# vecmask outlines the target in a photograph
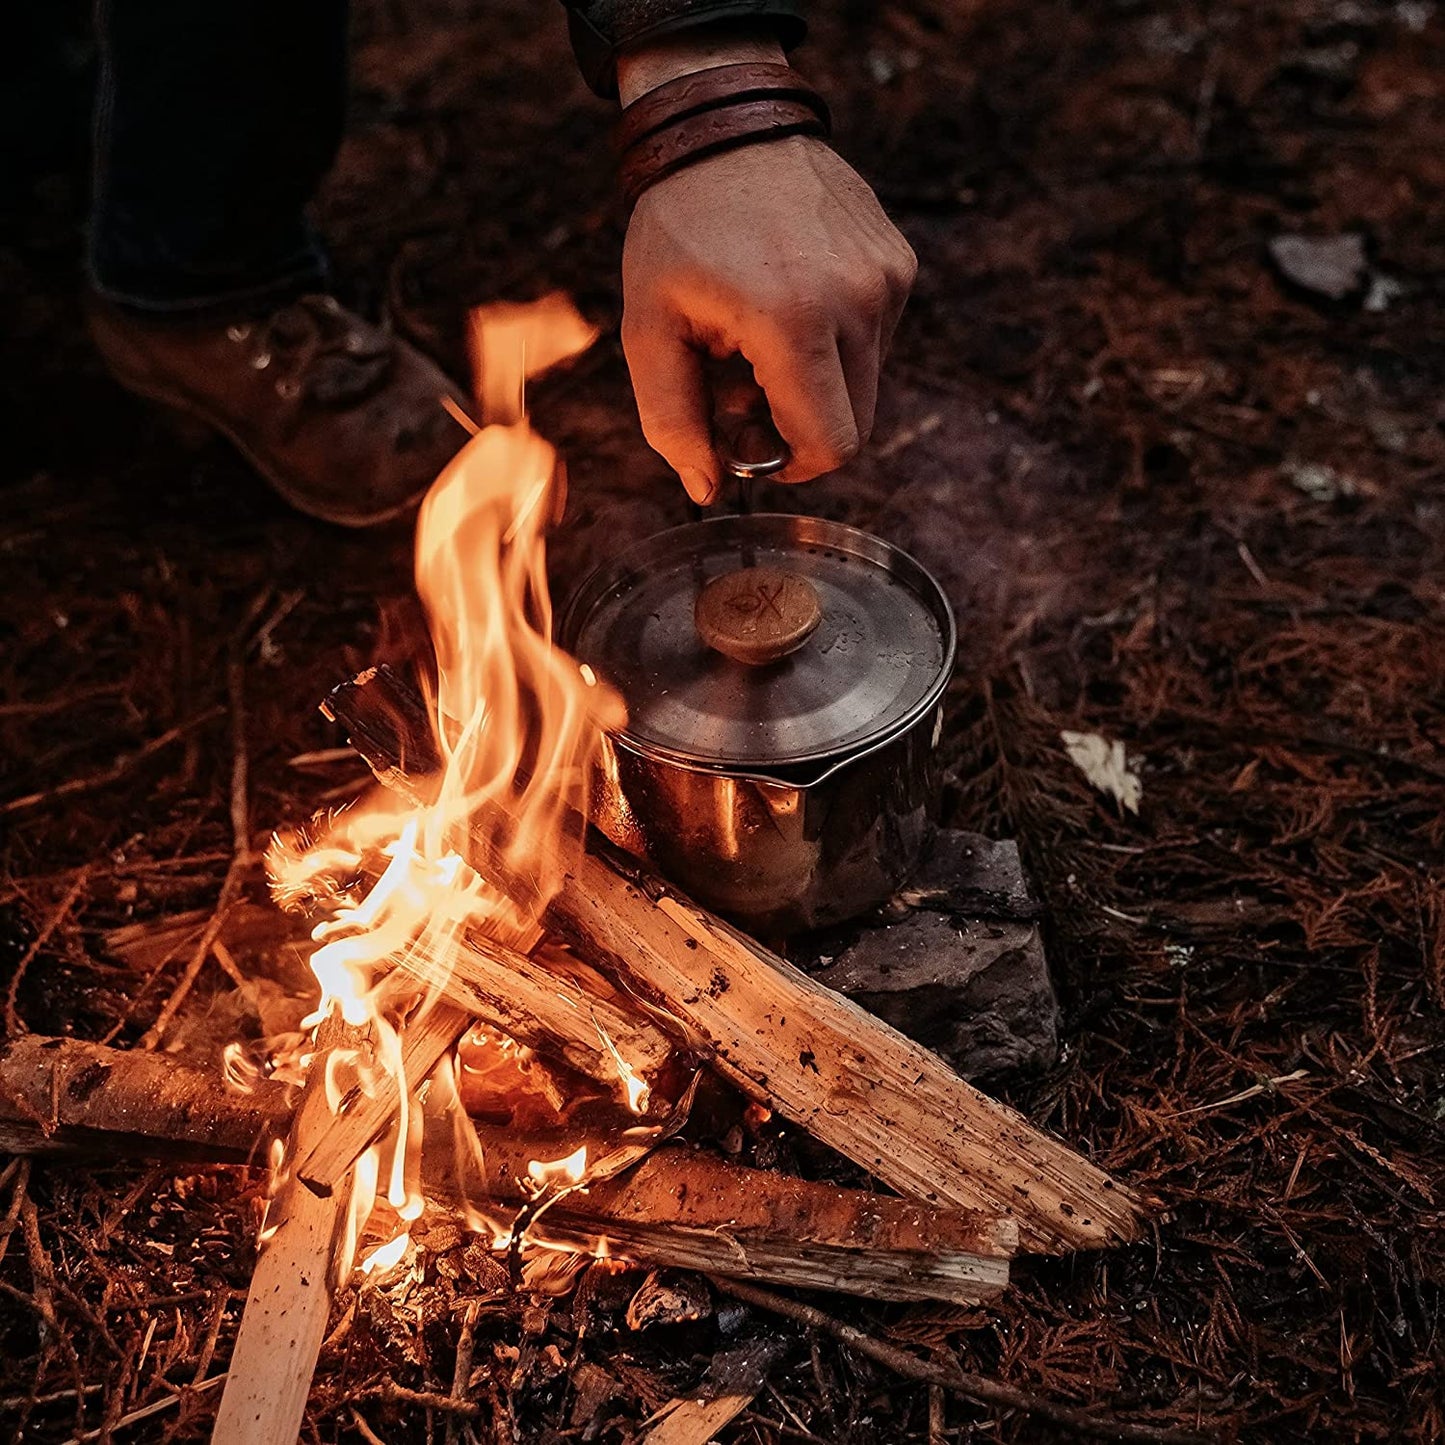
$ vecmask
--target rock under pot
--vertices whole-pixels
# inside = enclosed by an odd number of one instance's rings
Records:
[[[935,580],[907,554],[856,528],[815,518],[772,514],[713,518],[656,535],[596,570],[574,597],[561,625],[562,644],[620,690],[630,710],[626,729],[608,736],[594,790],[594,819],[602,831],[705,904],[759,933],[773,935],[840,922],[881,902],[907,878],[924,844],[934,789],[933,762],[955,647],[954,623],[946,598]]]

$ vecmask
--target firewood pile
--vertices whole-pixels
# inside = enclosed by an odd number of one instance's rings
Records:
[[[552,641],[544,535],[562,495],[557,457],[519,409],[531,358],[557,359],[586,345],[595,333],[563,297],[524,307],[498,306],[475,318],[484,421],[435,483],[418,520],[415,580],[430,619],[437,669],[427,698],[381,666],[333,689],[323,708],[385,787],[373,804],[274,841],[266,862],[274,897],[306,919],[318,1002],[282,1036],[227,1048],[222,1069],[66,1039],[17,1036],[0,1059],[0,1140],[13,1150],[265,1163],[271,1183],[246,1301],[213,1426],[220,1445],[291,1445],[297,1438],[334,1305],[358,1269],[383,1276],[407,1255],[413,1231],[449,1221],[513,1293],[558,1285],[586,1261],[616,1261],[709,1276],[720,1290],[783,1313],[808,1308],[759,1290],[759,1283],[894,1300],[976,1306],[1006,1289],[1014,1256],[1104,1249],[1142,1237],[1153,1203],[960,1077],[943,1058],[705,908],[588,827],[589,788],[602,765],[601,738],[627,720],[619,695]],[[733,1117],[732,1130],[781,1130],[829,1163],[822,1178],[733,1161],[697,1146],[694,1114]],[[678,1445],[708,1439],[756,1394],[762,1377],[665,1409],[646,1439]],[[213,951],[244,991],[249,979],[218,937],[251,860],[242,774],[232,815],[237,844],[226,887],[182,981]],[[1029,1401],[879,1346],[888,1366],[976,1396],[1034,1408]],[[687,1318],[690,1286],[660,1282],[633,1298],[629,1316]],[[1118,1427],[1053,1405],[1052,1418],[1078,1431]],[[183,987],[143,1042],[154,1046],[174,1021]],[[452,1403],[468,1405],[464,1348]]]
[[[873,1299],[977,1304],[1000,1295],[1016,1255],[1106,1248],[1137,1239],[1149,1225],[1150,1203],[955,1074],[939,1057],[701,908],[595,835],[543,915],[531,947],[504,946],[477,933],[456,940],[445,962],[446,990],[399,1038],[415,1116],[444,1133],[468,1101],[449,1060],[474,1028],[518,1042],[559,1110],[554,1120],[524,1125],[472,1121],[477,1148],[422,1150],[414,1160],[430,1228],[447,1219],[474,1238],[516,1289],[542,1276],[539,1262],[608,1259],[710,1276],[720,1290],[781,1310],[791,1302],[756,1285],[832,1291]],[[13,1153],[261,1163],[269,1141],[285,1140],[290,1164],[272,1201],[214,1435],[221,1441],[295,1440],[321,1342],[355,1248],[342,1238],[359,1225],[349,1206],[359,1159],[392,1127],[402,1099],[385,1093],[327,1100],[326,1054],[350,1047],[360,1030],[332,1016],[322,1023],[304,1088],[260,1076],[239,1090],[216,1069],[188,1065],[154,1052],[32,1036],[16,1039],[0,1058],[0,1146]],[[325,705],[381,780],[412,804],[425,803],[439,766],[421,699],[384,667],[337,688]],[[688,1123],[701,1094],[751,1126],[775,1117],[806,1133],[852,1168],[848,1186],[743,1164],[688,1141]],[[660,1440],[707,1440],[756,1390],[680,1403]],[[498,819],[475,817],[469,838],[479,869],[523,907],[531,886],[495,845]],[[620,1060],[651,1097],[642,1112],[566,1109],[568,1091],[616,1085]],[[883,1363],[931,1379],[928,1363],[908,1356]],[[1101,1422],[1066,1408],[1060,1421],[1088,1431]],[[990,1381],[944,1382],[987,1399]]]

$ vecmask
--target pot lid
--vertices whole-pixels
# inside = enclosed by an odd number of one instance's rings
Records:
[[[664,532],[634,547],[593,574],[578,592],[562,625],[563,644],[621,691],[630,714],[623,737],[642,750],[705,767],[764,770],[834,759],[887,741],[937,701],[947,684],[954,651],[954,624],[939,584],[907,554],[858,529],[811,517],[767,514],[713,518]],[[735,627],[738,607],[743,596],[753,600],[742,623]]]

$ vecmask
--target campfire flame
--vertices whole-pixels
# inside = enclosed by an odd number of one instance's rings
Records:
[[[523,391],[529,377],[589,346],[596,333],[566,298],[556,296],[527,306],[497,305],[472,313],[472,347],[483,423],[439,477],[420,509],[415,554],[415,582],[428,616],[438,669],[429,697],[442,769],[433,801],[410,810],[382,800],[336,815],[318,832],[276,839],[267,859],[273,891],[279,900],[325,906],[310,962],[321,996],[302,1026],[309,1030],[336,1016],[348,1027],[348,1043],[322,1051],[308,1039],[334,1112],[358,1092],[395,1099],[398,1113],[393,1136],[358,1160],[343,1268],[347,1269],[375,1197],[382,1192],[404,1226],[422,1212],[416,1161],[423,1125],[409,1099],[420,1080],[404,1077],[403,1030],[436,1004],[447,984],[452,947],[464,932],[477,932],[524,952],[536,945],[541,913],[583,846],[587,778],[603,730],[623,722],[621,699],[552,642],[552,611],[545,566],[544,530],[560,513],[565,491],[558,456],[527,422]],[[528,905],[522,908],[469,864],[468,829],[488,828],[488,847],[510,874],[530,880]],[[598,1032],[617,1065],[619,1094],[635,1113],[646,1107],[648,1087],[598,1024]],[[553,1165],[534,1164],[534,1184],[577,1187],[586,1170],[586,1148]],[[365,1257],[362,1270],[383,1272],[403,1257],[409,1235],[405,1228]],[[240,1057],[231,1057],[227,1076],[245,1073]],[[466,1121],[452,1088],[450,1111]]]
[[[528,1173],[533,1183],[540,1188],[557,1184],[572,1186],[579,1185],[585,1176],[588,1156],[588,1147],[584,1144],[571,1154],[561,1159],[553,1161],[530,1160],[528,1164]]]
[[[410,1230],[404,1230],[390,1241],[374,1248],[360,1261],[358,1267],[362,1274],[369,1275],[374,1272],[384,1274],[402,1260],[410,1243]]]

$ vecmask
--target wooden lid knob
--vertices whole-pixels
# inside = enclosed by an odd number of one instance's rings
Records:
[[[704,586],[695,603],[694,621],[699,636],[709,646],[736,661],[750,665],[764,665],[776,661],[798,649],[818,626],[822,615],[817,592],[807,578],[773,568],[752,567],[719,575]]]

